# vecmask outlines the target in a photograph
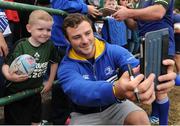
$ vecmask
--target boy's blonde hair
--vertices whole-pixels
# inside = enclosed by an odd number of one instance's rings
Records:
[[[29,16],[28,24],[33,24],[37,22],[37,20],[41,20],[54,22],[53,21],[53,19],[51,15],[47,12],[43,10],[34,10],[34,12],[33,10]]]

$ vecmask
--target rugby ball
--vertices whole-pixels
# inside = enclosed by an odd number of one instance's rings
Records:
[[[26,54],[24,54],[19,56],[11,63],[10,67],[10,71],[17,71],[15,72],[19,75],[25,74],[30,75],[34,70],[36,66],[36,62],[34,58],[35,57],[31,57],[33,56]]]

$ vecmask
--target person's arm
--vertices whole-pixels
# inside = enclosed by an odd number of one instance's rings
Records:
[[[164,6],[160,4],[156,4],[145,8],[139,9],[129,9],[123,6],[120,6],[118,11],[117,12],[113,14],[113,17],[117,20],[124,20],[130,18],[136,19],[139,20],[149,21],[158,20],[162,19],[166,12],[166,10]]]
[[[132,30],[136,30],[137,28],[137,23],[134,19],[130,18],[129,18],[125,20],[125,22],[128,28]]]
[[[136,97],[134,93],[135,88],[137,88],[139,91],[139,96],[141,103],[146,104],[150,104],[154,101],[155,97],[154,84],[154,78],[155,78],[154,74],[150,74],[150,76],[145,79],[144,76],[145,75],[139,74],[140,68],[139,64],[139,60],[135,59],[133,55],[125,49],[121,47],[113,45],[113,47],[110,54],[112,54],[114,60],[117,65],[123,73],[119,79],[115,82],[114,83],[114,93],[117,99],[128,99],[132,101],[136,101]],[[133,70],[136,76],[134,76],[134,80],[132,80],[131,81],[130,76],[127,71],[129,68],[128,69],[128,64],[133,68],[134,68]],[[140,75],[137,75],[138,74]]]
[[[49,91],[50,91],[50,90],[52,87],[52,85],[56,75],[58,64],[59,63],[52,63],[50,67],[50,72],[48,80],[45,82],[43,90],[40,92],[45,93]]]
[[[88,14],[95,18],[96,16],[101,15],[101,14],[97,8],[98,7],[96,7],[92,5],[87,5],[88,7]]]
[[[8,47],[5,40],[3,36],[3,34],[4,33],[0,32],[0,56],[7,56],[8,52],[9,52]]]
[[[63,89],[63,90],[75,104],[85,106],[94,107],[99,106],[103,106],[115,103],[116,101],[115,97],[114,96],[111,83],[103,80],[101,81],[95,81],[87,79],[84,79],[82,75],[79,72],[79,65],[76,63],[63,62],[58,69],[57,75],[60,82],[61,86]]]
[[[74,1],[68,0],[52,0],[51,2],[52,8],[57,9],[58,9],[71,13],[79,12],[80,13],[88,13],[88,8],[86,4],[80,0],[72,0]]]
[[[119,79],[119,80],[114,83],[114,93],[116,97],[116,98],[121,99],[128,99],[132,101],[137,101],[137,99],[134,91],[136,87],[138,91],[138,97],[140,102],[144,104],[151,104],[155,99],[154,82],[155,75],[154,74],[150,74],[146,79],[144,79],[144,75],[140,74],[133,78],[135,79],[131,80],[130,77],[130,76],[127,71],[123,73],[123,74]],[[138,67],[133,69],[135,70],[134,71],[138,72]]]
[[[76,13],[76,12],[85,14],[89,14],[94,17],[98,15],[100,15],[100,13],[96,7],[92,5],[88,5],[80,0],[76,0],[72,1],[68,0],[52,0],[52,6],[53,8],[58,9],[71,13]]]

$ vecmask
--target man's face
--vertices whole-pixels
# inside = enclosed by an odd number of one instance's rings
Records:
[[[94,57],[95,53],[95,39],[93,33],[93,31],[90,24],[88,23],[90,22],[84,21],[82,22],[76,27],[75,28],[69,27],[66,29],[68,40],[69,40],[72,47],[75,51],[78,54],[82,56],[87,59],[92,58]]]

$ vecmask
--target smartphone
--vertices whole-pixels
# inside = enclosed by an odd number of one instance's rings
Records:
[[[155,88],[156,90],[156,86],[159,84],[158,80],[158,76],[164,74],[166,74],[167,70],[167,69],[162,63],[163,60],[168,58],[169,39],[169,35],[168,28],[164,28],[166,29],[163,29],[146,33],[144,38],[142,38],[140,46],[140,69],[141,73],[142,73],[147,77],[151,74],[149,73],[153,73],[156,75],[155,82]]]

